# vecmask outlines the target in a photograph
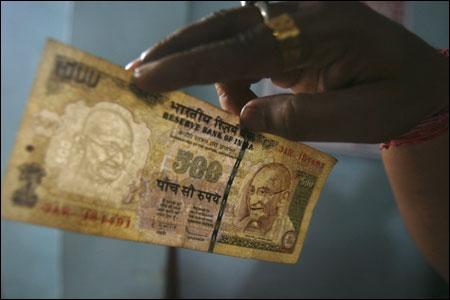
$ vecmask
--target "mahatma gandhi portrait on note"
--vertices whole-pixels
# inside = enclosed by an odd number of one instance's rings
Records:
[[[235,212],[234,225],[240,228],[245,235],[249,235],[279,244],[282,240],[285,233],[293,231],[293,225],[289,217],[286,213],[289,205],[290,194],[291,176],[289,171],[284,165],[277,163],[270,163],[261,166],[254,172],[249,174],[249,178],[244,188],[242,197],[240,203]]]
[[[56,177],[59,188],[63,191],[100,199],[112,203],[119,203],[125,198],[131,184],[139,180],[139,172],[144,166],[150,147],[150,131],[145,124],[135,122],[131,113],[120,105],[108,102],[100,102],[89,108],[84,102],[80,101],[67,106],[61,118],[59,127],[51,138],[46,157],[46,164],[51,174]]]

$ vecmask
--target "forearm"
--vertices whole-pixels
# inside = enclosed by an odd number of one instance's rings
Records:
[[[444,277],[448,283],[449,269],[449,190],[448,186],[449,178],[449,164],[448,132],[424,143],[413,145],[406,145],[382,150],[382,155],[386,170],[402,216],[407,228],[423,254],[432,267]]]

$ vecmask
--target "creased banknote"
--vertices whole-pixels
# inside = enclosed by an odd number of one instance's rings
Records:
[[[247,132],[239,127],[238,118],[202,101],[180,92],[160,94],[143,92],[132,83],[132,73],[111,63],[50,39],[45,49],[2,187],[1,218],[70,230],[83,233],[192,249],[228,255],[286,263],[295,263],[298,259],[316,202],[327,177],[336,160],[328,155],[305,145],[270,135]]]

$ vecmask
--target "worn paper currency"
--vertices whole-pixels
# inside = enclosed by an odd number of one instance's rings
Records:
[[[50,39],[45,49],[2,187],[1,218],[70,230],[83,233],[192,249],[228,255],[286,263],[295,263],[298,259],[316,202],[327,177],[336,160],[330,156],[305,145],[289,141],[272,135],[251,133],[239,128],[237,117],[181,92],[160,94],[144,92],[131,83],[132,74],[121,67]]]

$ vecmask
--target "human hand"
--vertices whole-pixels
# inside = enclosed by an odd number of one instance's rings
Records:
[[[282,58],[278,43],[274,38],[271,31],[263,22],[258,10],[252,6],[220,12],[178,31],[144,53],[127,67],[135,70],[136,85],[145,90],[162,92],[196,84],[216,83],[221,105],[225,109],[240,116],[242,125],[252,130],[271,133],[295,140],[375,143],[382,142],[401,135],[427,116],[448,106],[448,59],[443,58],[437,51],[407,30],[358,2],[281,2],[270,6],[273,14],[288,13],[293,17],[301,31],[299,42],[301,46],[301,55],[298,68],[284,72]],[[250,89],[250,84],[266,77],[271,78],[273,83],[284,88],[290,88],[293,93],[258,98]]]

